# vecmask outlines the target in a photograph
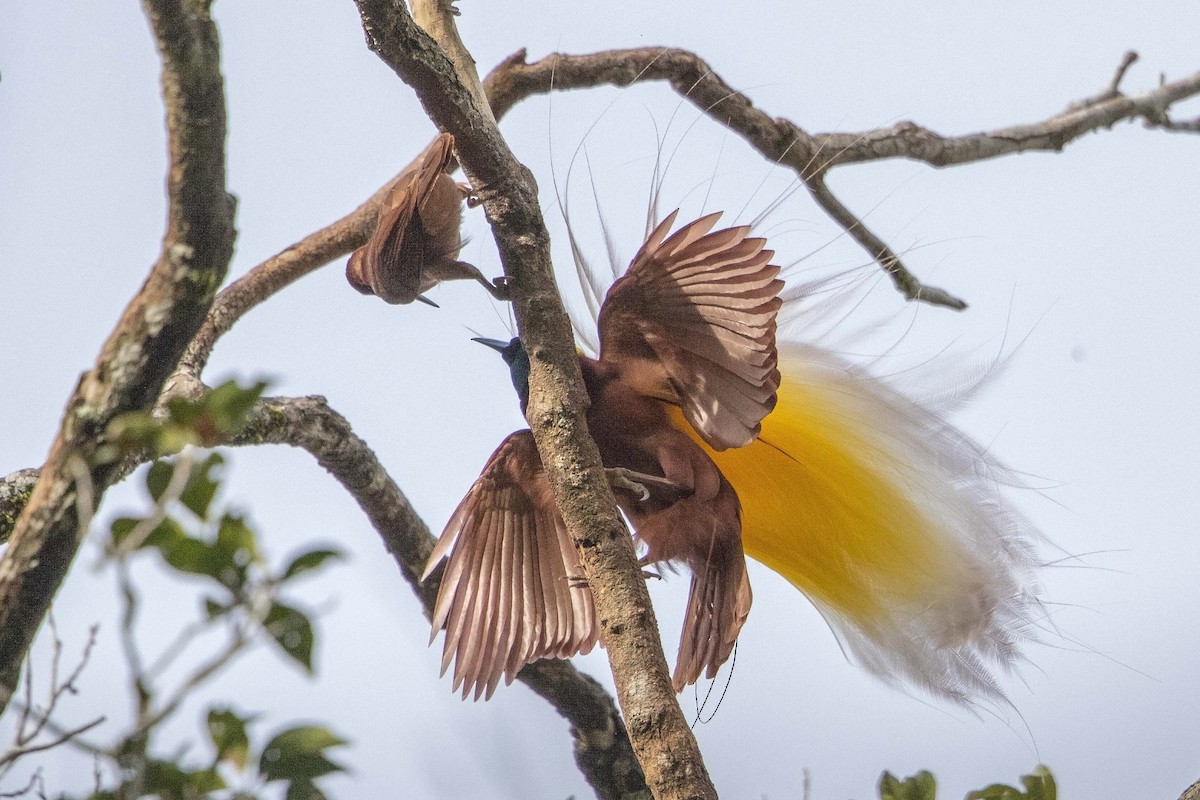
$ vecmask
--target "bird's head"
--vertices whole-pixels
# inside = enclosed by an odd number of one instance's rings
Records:
[[[479,337],[472,340],[491,348],[499,353],[509,367],[511,379],[520,401],[522,413],[525,413],[529,397],[529,377],[531,368],[529,358],[519,338],[512,338],[509,342]]]

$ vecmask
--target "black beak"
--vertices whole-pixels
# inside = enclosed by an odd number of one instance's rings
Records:
[[[415,298],[415,300],[433,307],[436,308],[440,308],[440,306],[436,303],[423,295],[418,294]]]
[[[503,353],[509,346],[511,342],[507,342],[493,339],[480,337],[473,337],[472,340],[499,352]]]

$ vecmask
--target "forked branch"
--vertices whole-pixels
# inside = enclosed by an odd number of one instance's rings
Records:
[[[943,290],[923,285],[904,265],[898,255],[832,194],[825,182],[825,174],[836,166],[899,158],[922,162],[937,167],[959,165],[1026,151],[1057,151],[1085,134],[1138,118],[1151,127],[1174,131],[1200,132],[1200,119],[1179,121],[1170,118],[1170,107],[1200,93],[1200,72],[1136,95],[1124,95],[1118,87],[1137,54],[1127,53],[1104,92],[1069,105],[1061,112],[1042,121],[960,136],[944,136],[907,120],[889,127],[855,133],[809,133],[788,119],[771,117],[726,83],[700,56],[674,48],[651,47],[581,55],[551,54],[531,64],[522,49],[506,59],[485,78],[484,86],[497,119],[518,102],[534,94],[604,85],[626,86],[645,81],[665,81],[681,96],[715,121],[739,134],[768,161],[789,166],[808,189],[813,198],[886,271],[906,298],[961,310],[967,304]]]

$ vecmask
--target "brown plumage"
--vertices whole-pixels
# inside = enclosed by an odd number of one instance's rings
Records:
[[[384,199],[376,227],[367,243],[352,253],[346,268],[347,281],[362,294],[373,294],[392,304],[406,304],[418,300],[429,302],[422,294],[443,281],[473,279],[480,283],[499,299],[508,299],[500,279],[493,285],[472,265],[456,259],[463,244],[460,234],[462,203],[470,194],[470,188],[456,183],[445,172],[453,153],[453,135],[442,133],[395,180]]]
[[[716,450],[747,445],[758,433],[762,419],[773,409],[780,380],[774,338],[782,284],[763,239],[750,238],[747,226],[712,231],[719,213],[696,220],[669,236],[674,212],[652,232],[623,277],[610,288],[599,314],[600,358],[579,357],[589,397],[588,427],[614,480],[618,501],[647,550],[644,563],[683,562],[694,575],[673,680],[678,691],[704,674],[711,678],[729,656],[750,610],[751,594],[741,542],[741,510],[736,492],[704,450],[684,431],[672,425],[667,406],[677,406],[698,437]],[[454,687],[490,695],[502,675],[509,682],[521,665],[542,657],[563,657],[590,649],[597,637],[590,593],[576,578],[580,573],[576,554],[550,496],[545,475],[528,430],[511,435],[495,453],[445,529],[425,573],[449,556],[434,616],[434,632],[446,626],[443,671],[455,659]],[[524,410],[528,392],[529,361],[518,339],[507,344],[489,341],[508,361]],[[551,592],[547,585],[571,587]]]

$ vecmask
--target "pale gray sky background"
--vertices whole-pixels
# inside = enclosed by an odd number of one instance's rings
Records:
[[[948,799],[1049,763],[1066,797],[1173,798],[1200,773],[1198,471],[1196,299],[1200,298],[1200,138],[1124,126],[1080,140],[1060,155],[1032,154],[939,171],[905,161],[838,170],[830,183],[927,280],[969,300],[967,313],[907,306],[869,267],[859,271],[874,288],[843,325],[875,331],[852,354],[863,359],[888,351],[882,370],[976,363],[1016,351],[1008,366],[957,421],[1036,486],[1012,497],[1047,537],[1045,582],[1061,635],[1028,647],[1029,662],[1005,684],[1016,710],[984,718],[890,690],[846,662],[821,618],[798,592],[766,570],[753,568],[755,603],[721,712],[696,730],[717,786],[727,798],[798,798],[805,767],[816,799],[872,798],[879,771],[934,770]],[[1200,6],[1191,0],[1143,2],[713,3],[462,2],[461,31],[483,71],[520,46],[536,59],[550,52],[666,44],[694,50],[763,109],[812,130],[861,130],[909,118],[949,135],[1042,119],[1105,86],[1125,49],[1142,53],[1123,86],[1135,92],[1200,69]],[[164,141],[156,55],[137,3],[5,3],[0,26],[0,475],[43,460],[65,399],[156,257],[162,232]],[[462,703],[448,691],[416,601],[352,500],[302,451],[233,451],[226,499],[249,513],[276,562],[314,541],[335,542],[353,557],[299,588],[303,605],[322,610],[317,683],[264,652],[227,673],[211,696],[264,715],[259,732],[299,719],[324,720],[354,742],[340,757],[354,772],[327,782],[336,797],[559,798],[590,795],[573,764],[565,723],[520,685],[501,690],[489,704]],[[442,286],[433,295],[443,308],[391,307],[351,291],[337,262],[248,315],[218,346],[206,378],[272,376],[274,394],[325,394],[375,450],[432,529],[439,530],[501,437],[523,424],[503,365],[469,336],[507,337],[505,317],[475,285]],[[353,3],[345,2],[218,2],[229,105],[229,188],[240,197],[233,277],[361,202],[435,134],[410,91],[366,48]],[[659,132],[679,103],[664,86],[577,93],[522,103],[501,126],[538,177],[564,283],[569,262],[547,152],[552,145],[559,185],[584,134],[599,197],[626,259],[637,249]],[[684,107],[668,129],[668,153],[686,132],[664,190],[664,208],[725,209],[748,220],[772,202],[790,179]],[[68,647],[81,645],[88,624],[101,621],[101,643],[63,722],[126,713],[110,574],[94,574],[98,536],[84,546],[55,612]],[[799,192],[763,226],[784,264],[799,261],[805,277],[860,267],[865,257]],[[192,593],[163,587],[145,616],[145,630],[172,630],[197,613]],[[43,760],[50,790],[88,787],[91,763],[64,751]],[[468,211],[466,257],[494,276],[499,264],[480,211]],[[651,587],[672,644],[688,582],[682,575]],[[587,168],[578,161],[570,194],[576,219],[595,230]],[[144,502],[129,486],[106,498],[99,524]],[[201,702],[170,729],[179,742],[201,734]],[[604,656],[591,655],[578,665],[608,683]]]

